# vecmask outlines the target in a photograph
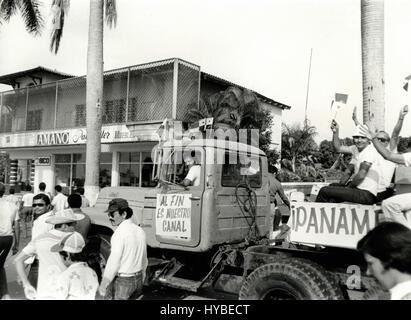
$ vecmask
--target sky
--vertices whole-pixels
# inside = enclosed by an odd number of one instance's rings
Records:
[[[354,126],[351,117],[353,107],[357,105],[359,120],[362,116],[360,0],[125,0],[117,0],[118,19],[116,28],[105,29],[104,44],[104,71],[112,69],[175,57],[200,65],[201,70],[251,89],[274,100],[291,106],[291,110],[283,112],[283,120],[287,125],[304,121],[311,48],[312,52],[310,83],[308,94],[307,117],[317,130],[316,142],[332,138],[329,125],[334,114],[329,108],[336,92],[348,94],[347,106],[339,110],[336,119],[340,124],[340,137],[351,136]],[[87,42],[89,10],[89,1],[72,0],[58,54],[49,52],[51,16],[50,11],[51,0],[44,0],[41,9],[47,24],[40,37],[33,37],[26,32],[20,17],[16,16],[7,24],[0,25],[0,76],[40,66],[79,76],[86,75]],[[411,43],[408,38],[411,33],[411,0],[385,0],[385,70],[386,130],[391,132],[402,106],[411,103],[411,96],[402,89],[404,78],[411,74]],[[411,136],[411,114],[405,121],[401,136]],[[0,91],[9,90],[7,86],[0,85]]]

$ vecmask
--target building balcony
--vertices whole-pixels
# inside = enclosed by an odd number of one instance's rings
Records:
[[[188,108],[199,103],[200,67],[179,59],[171,59],[108,71],[104,73],[104,93],[102,107],[102,125],[137,124],[149,124],[155,122],[160,122],[167,118],[186,121]],[[86,76],[81,76],[44,84],[17,89],[0,93],[0,134],[12,134],[37,131],[50,131],[63,129],[80,128],[86,126]]]

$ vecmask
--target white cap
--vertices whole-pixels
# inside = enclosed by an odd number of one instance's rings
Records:
[[[65,251],[71,253],[78,253],[82,251],[85,246],[85,242],[83,237],[80,233],[76,232],[72,232],[74,233],[70,233],[65,237],[57,244],[52,247],[50,251],[55,252]]]

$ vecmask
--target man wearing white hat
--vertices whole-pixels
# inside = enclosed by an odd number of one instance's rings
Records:
[[[74,232],[64,237],[58,244],[54,245],[51,249],[52,252],[57,252],[62,256],[64,263],[68,268],[58,277],[57,283],[56,294],[55,298],[61,300],[94,300],[99,285],[96,273],[86,264],[87,258],[86,254],[83,250],[85,246],[85,242],[83,237],[79,232]]]
[[[330,203],[335,202],[350,202],[368,205],[371,205],[377,202],[377,195],[379,191],[379,185],[381,177],[381,171],[380,166],[383,161],[375,149],[370,143],[370,140],[361,132],[360,127],[362,126],[357,126],[355,133],[353,135],[354,144],[359,152],[355,166],[355,174],[347,186],[327,186],[320,189],[317,197],[316,202],[326,202]],[[384,136],[385,140],[387,137],[385,132],[379,132],[380,136]]]
[[[73,232],[77,221],[82,219],[83,215],[76,215],[71,209],[67,209],[58,212],[46,220],[46,223],[54,225],[54,229],[40,235],[30,242],[15,259],[16,270],[22,282],[25,294],[28,299],[49,299],[53,297],[56,287],[57,276],[67,268],[61,256],[57,253],[50,250],[56,244],[57,244],[66,236],[68,232]],[[32,255],[37,255],[39,262],[39,268],[37,286],[37,290],[31,285],[25,272],[23,262]]]

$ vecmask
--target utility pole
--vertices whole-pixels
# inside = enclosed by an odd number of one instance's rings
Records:
[[[308,75],[307,88],[306,97],[305,110],[305,114],[304,127],[307,127],[308,123],[306,122],[308,121],[307,117],[307,113],[308,101],[309,93],[310,77],[311,69],[312,53],[312,49],[311,47],[310,56],[309,68]]]

